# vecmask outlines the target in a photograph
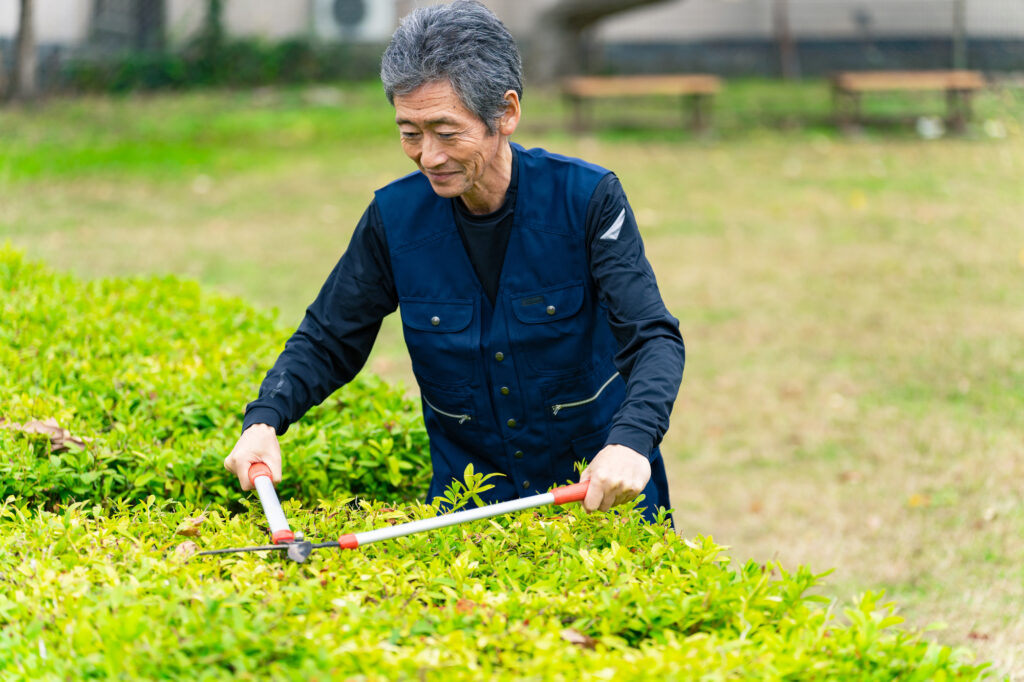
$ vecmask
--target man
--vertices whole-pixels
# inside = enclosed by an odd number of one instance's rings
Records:
[[[248,490],[247,468],[255,461],[265,461],[280,481],[281,457],[277,436],[309,409],[352,378],[363,367],[384,316],[399,307],[430,441],[433,475],[428,501],[441,494],[471,461],[478,472],[502,474],[483,498],[487,503],[535,494],[575,479],[574,462],[589,462],[579,479],[591,481],[583,508],[604,511],[644,494],[644,517],[654,520],[658,507],[670,507],[664,465],[658,449],[682,375],[685,352],[676,320],[666,311],[645,254],[634,217],[617,177],[598,166],[509,143],[521,116],[521,62],[515,43],[503,24],[480,3],[462,0],[418,9],[402,21],[382,59],[382,82],[394,109],[403,149],[420,170],[379,189],[356,229],[349,246],[261,386],[259,398],[247,406],[242,436],[224,463]]]

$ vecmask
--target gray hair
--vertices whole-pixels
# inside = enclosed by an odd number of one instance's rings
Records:
[[[395,94],[404,95],[427,83],[448,80],[464,105],[483,121],[492,135],[497,129],[496,122],[506,110],[505,92],[513,89],[522,98],[522,66],[519,52],[513,38],[505,26],[488,8],[474,0],[458,0],[449,4],[420,7],[404,18],[392,38],[382,58],[381,77],[388,100],[393,106]]]

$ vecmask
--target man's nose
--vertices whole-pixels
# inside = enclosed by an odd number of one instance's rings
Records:
[[[424,135],[420,161],[425,168],[437,168],[443,166],[448,157],[440,141],[429,135]]]

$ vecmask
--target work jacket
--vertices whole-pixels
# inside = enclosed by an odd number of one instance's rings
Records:
[[[433,477],[428,500],[438,495],[472,463],[476,472],[502,474],[487,481],[495,487],[480,496],[488,502],[535,494],[579,479],[576,463],[589,462],[606,444],[614,417],[624,399],[626,384],[614,361],[619,348],[589,270],[584,221],[594,188],[609,171],[585,162],[516,146],[519,183],[515,199],[514,220],[494,305],[484,293],[460,239],[451,200],[437,196],[424,174],[414,173],[377,190],[376,200],[385,234],[406,342],[420,391],[433,464]],[[652,519],[658,506],[669,507],[667,483],[659,449],[651,450],[652,478],[644,491],[646,516]]]

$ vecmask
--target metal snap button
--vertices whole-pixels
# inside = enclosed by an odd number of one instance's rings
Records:
[[[556,312],[556,308],[554,305],[551,305],[547,306],[546,311],[548,315],[554,315]]]
[[[524,457],[524,455],[523,451],[519,450],[517,450],[514,454],[514,458],[520,459]]]
[[[508,419],[506,423],[507,423],[508,427],[513,428],[517,427],[517,423],[515,419]]]
[[[440,323],[440,318],[437,316],[433,316],[430,321],[430,323],[434,326],[438,326]]]
[[[495,360],[499,362],[503,361],[504,357],[505,357],[503,353],[503,352],[498,351],[500,352],[496,352],[494,356]]]
[[[506,396],[510,394],[510,390],[508,386],[503,386],[499,389],[501,394]]]
[[[522,485],[524,489],[528,489],[530,487],[530,483],[528,480],[524,480]]]

